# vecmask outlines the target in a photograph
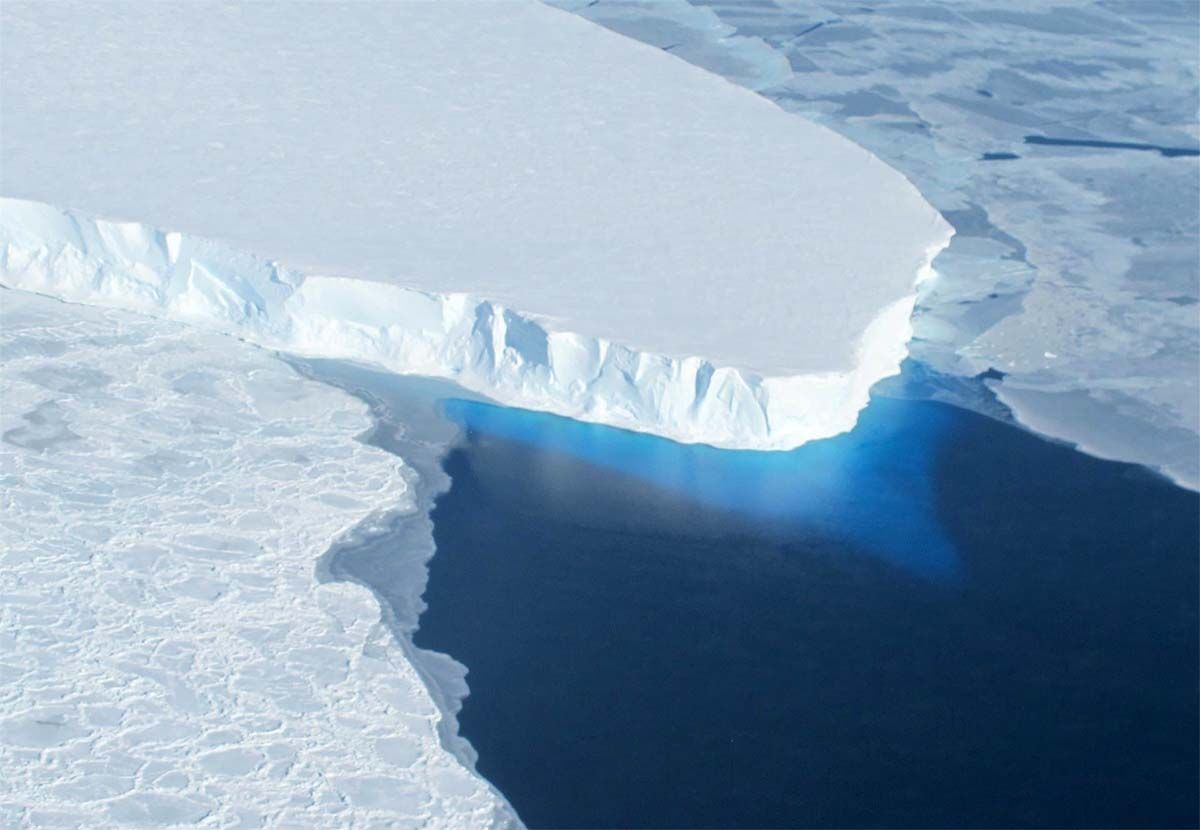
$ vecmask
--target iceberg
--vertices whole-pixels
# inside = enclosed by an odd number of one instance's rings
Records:
[[[259,343],[302,354],[365,360],[399,371],[448,377],[506,403],[713,445],[759,449],[788,448],[851,428],[873,382],[896,371],[905,355],[916,294],[952,229],[904,177],[852,142],[714,75],[560,10],[531,3],[253,6],[243,8],[5,4],[3,71],[12,80],[0,92],[5,118],[0,280],[8,286],[209,325]]]

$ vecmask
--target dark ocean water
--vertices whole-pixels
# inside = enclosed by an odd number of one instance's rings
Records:
[[[1098,461],[991,419],[933,402],[875,399],[853,433],[786,453],[738,453],[696,447],[477,402],[447,401],[446,413],[465,428],[465,438],[443,463],[452,480],[433,513],[436,545],[416,645],[448,653],[469,667],[470,694],[460,715],[461,730],[479,752],[478,766],[532,827],[1195,826],[1198,800],[1198,574],[1200,498],[1129,465]]]

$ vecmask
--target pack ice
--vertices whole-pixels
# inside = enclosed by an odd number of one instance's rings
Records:
[[[411,471],[395,458],[356,440],[371,423],[364,404],[329,386],[303,379],[269,353],[212,332],[118,310],[72,306],[22,291],[0,291],[0,598],[0,826],[7,828],[330,827],[503,827],[520,825],[510,808],[445,736],[447,706],[438,687],[410,661],[411,641],[384,625],[380,604],[365,587],[319,580],[314,563],[348,528],[370,526],[379,512],[416,509]],[[423,588],[423,577],[412,584],[414,603]]]
[[[4,200],[0,210],[0,277],[5,285],[217,327],[249,340],[300,353],[361,359],[401,371],[444,376],[505,402],[694,441],[749,448],[785,448],[851,428],[873,382],[895,372],[906,351],[915,292],[952,231],[906,179],[853,143],[705,71],[571,15],[534,3],[185,6],[11,3],[3,7]]]

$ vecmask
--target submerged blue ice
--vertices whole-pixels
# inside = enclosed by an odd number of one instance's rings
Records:
[[[467,667],[470,691],[458,722],[478,753],[478,771],[499,786],[531,827],[1195,826],[1196,496],[1129,466],[1097,461],[991,418],[925,400],[876,396],[853,432],[788,453],[759,454],[690,447],[476,403],[452,401],[445,410],[467,433],[443,462],[452,483],[433,511],[435,545],[415,646],[452,655]],[[386,589],[388,556],[382,551],[353,572]]]
[[[937,516],[933,473],[940,445],[948,438],[953,420],[940,406],[918,410],[899,401],[876,397],[852,432],[785,452],[732,451],[701,445],[686,445],[651,436],[473,400],[451,399],[443,403],[445,415],[466,430],[538,447],[547,460],[560,453],[637,478],[714,508],[731,511],[756,520],[758,525],[790,533],[800,527],[827,536],[928,580],[953,581],[959,577],[960,561]],[[549,461],[536,468],[546,493],[556,490],[554,479],[565,471]]]

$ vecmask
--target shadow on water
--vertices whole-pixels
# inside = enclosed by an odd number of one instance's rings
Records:
[[[1172,147],[1140,142],[1114,141],[1091,139],[1080,139],[1054,138],[1037,135],[1028,135],[1024,137],[1024,143],[1032,145],[1127,150],[1157,152],[1166,158],[1189,157],[1195,157],[1200,156],[1200,148],[1186,147]]]
[[[691,446],[478,402],[448,400],[443,407],[466,436],[443,462],[452,482],[432,514],[436,545],[416,644],[453,655],[469,668],[470,695],[458,720],[479,754],[478,766],[532,827],[1194,826],[1197,820],[1197,550],[1198,497],[1130,466],[1099,461],[992,419],[934,402],[875,398],[852,433],[786,453],[738,453]]]

